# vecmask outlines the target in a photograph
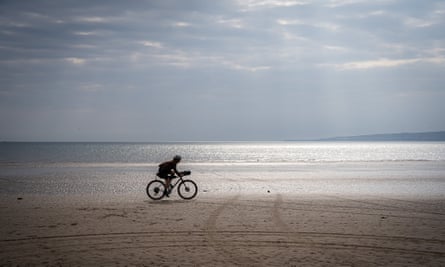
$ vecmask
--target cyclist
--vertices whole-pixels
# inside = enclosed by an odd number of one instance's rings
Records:
[[[166,191],[166,195],[168,198],[170,191],[170,187],[171,179],[175,178],[175,174],[178,176],[182,177],[182,175],[177,169],[177,165],[181,160],[181,156],[177,155],[172,159],[174,160],[164,162],[159,165],[159,170],[157,174],[158,177],[165,179]]]

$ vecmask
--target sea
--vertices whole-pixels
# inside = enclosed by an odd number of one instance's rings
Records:
[[[445,197],[445,142],[320,142],[181,142],[159,143],[102,143],[87,142],[83,143],[7,142],[0,143],[0,195],[23,195],[27,194],[48,195],[96,195],[101,194],[114,195],[125,194],[143,196],[147,182],[155,178],[158,164],[171,159],[176,155],[181,155],[183,159],[177,169],[193,171],[190,177],[198,183],[201,194],[240,193],[259,193],[268,192],[312,194],[408,194],[412,196]]]

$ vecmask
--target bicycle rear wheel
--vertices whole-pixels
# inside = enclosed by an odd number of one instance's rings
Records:
[[[179,184],[178,189],[178,193],[181,198],[188,200],[193,198],[197,195],[198,189],[198,188],[195,182],[191,180],[184,180]]]
[[[159,200],[163,198],[165,194],[165,185],[162,181],[158,180],[154,180],[149,183],[148,184],[146,188],[146,192],[149,197],[154,200]]]

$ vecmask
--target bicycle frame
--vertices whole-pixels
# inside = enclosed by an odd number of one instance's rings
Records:
[[[171,186],[170,190],[173,190],[176,186],[177,185],[181,182],[183,181],[182,177],[178,176],[173,176],[175,177],[171,177],[170,180],[170,186]],[[175,179],[178,178],[180,178],[175,181],[173,180]],[[164,178],[160,178],[164,180],[166,179]]]
[[[189,171],[184,171],[179,173],[183,175],[181,176],[179,176],[173,175],[167,179],[170,179],[170,183],[171,187],[169,190],[173,190],[179,183],[183,182],[183,178],[182,177],[190,175],[192,173]],[[157,176],[158,177],[162,180],[164,180],[167,178],[164,178]],[[179,178],[179,179],[175,181],[173,180],[177,178]],[[165,182],[164,183],[165,185]]]

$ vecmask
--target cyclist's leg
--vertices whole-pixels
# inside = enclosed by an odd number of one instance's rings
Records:
[[[170,190],[171,179],[168,177],[169,178],[165,178],[165,183],[167,191],[168,190]]]
[[[169,174],[167,173],[158,173],[157,176],[165,180],[165,188],[166,188],[165,192],[167,197],[168,197],[170,192],[169,191],[170,186],[171,182],[171,179]]]

